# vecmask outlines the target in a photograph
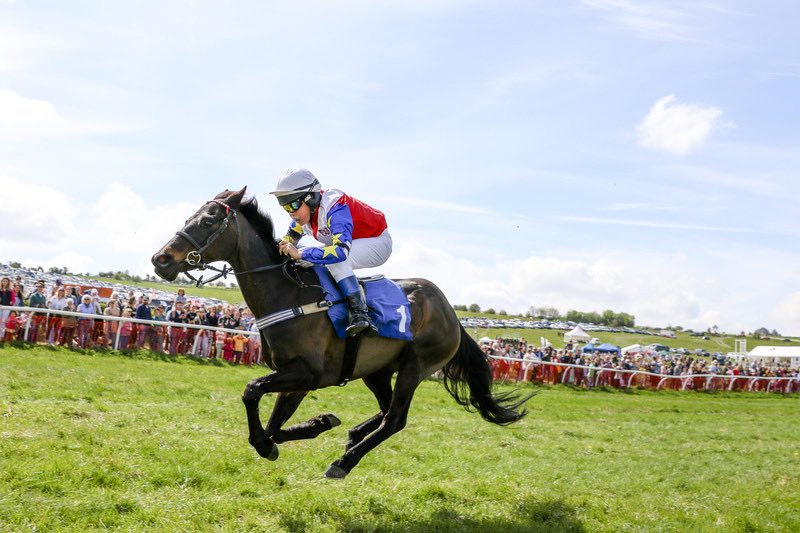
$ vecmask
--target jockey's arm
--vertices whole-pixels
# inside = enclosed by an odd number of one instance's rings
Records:
[[[353,228],[353,221],[349,207],[345,204],[337,204],[328,212],[327,227],[330,231],[333,244],[320,248],[311,247],[300,249],[301,259],[316,264],[331,264],[343,261],[347,258],[351,247]]]
[[[280,240],[280,242],[288,242],[294,245],[296,245],[303,236],[304,234],[302,226],[298,224],[293,220],[287,232]]]

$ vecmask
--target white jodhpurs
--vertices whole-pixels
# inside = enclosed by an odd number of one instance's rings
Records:
[[[354,275],[354,269],[377,267],[385,263],[391,254],[392,250],[392,239],[387,229],[382,234],[377,237],[369,238],[356,239],[352,241],[351,248],[347,258],[343,261],[336,263],[325,265],[337,283],[343,279]]]

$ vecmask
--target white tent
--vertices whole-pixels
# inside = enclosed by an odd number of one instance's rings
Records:
[[[745,355],[744,359],[752,361],[761,361],[766,364],[770,365],[779,364],[789,364],[793,367],[800,366],[800,347],[761,346],[757,346]]]
[[[492,344],[493,342],[494,341],[490,338],[485,336],[481,338],[480,337],[479,343],[482,344]]]
[[[583,342],[587,342],[590,340],[591,336],[584,331],[580,326],[576,326],[576,327],[564,335],[565,342],[574,341]]]

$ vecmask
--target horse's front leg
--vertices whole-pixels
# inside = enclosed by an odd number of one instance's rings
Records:
[[[308,363],[300,357],[296,357],[275,372],[266,376],[252,380],[245,388],[242,398],[247,413],[249,436],[249,442],[261,456],[270,460],[275,460],[278,456],[278,447],[262,426],[259,413],[259,401],[264,394],[271,392],[286,392],[307,391],[313,389],[318,377],[313,374]],[[291,412],[294,412],[303,396],[300,397]]]
[[[265,428],[266,434],[277,444],[289,441],[314,438],[323,433],[341,424],[340,420],[332,413],[321,414],[305,422],[282,429],[283,426],[294,413],[306,395],[308,391],[298,391],[300,392],[278,393],[272,414]]]

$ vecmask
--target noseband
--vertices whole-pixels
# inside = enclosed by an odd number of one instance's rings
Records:
[[[202,255],[228,227],[230,220],[236,217],[236,212],[229,207],[226,203],[216,199],[212,199],[204,205],[215,203],[225,208],[226,212],[226,216],[219,228],[207,238],[205,244],[201,245],[187,233],[181,230],[175,233],[190,243],[195,249],[187,254],[185,262],[193,267],[197,267],[201,269],[205,266],[203,260]]]

